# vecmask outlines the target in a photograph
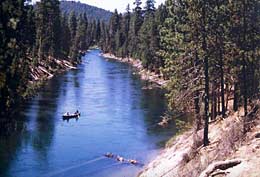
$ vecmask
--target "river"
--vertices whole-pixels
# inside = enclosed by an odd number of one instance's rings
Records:
[[[174,125],[165,129],[156,126],[164,112],[166,105],[163,90],[157,88],[149,90],[141,89],[146,83],[140,80],[139,76],[133,74],[133,68],[127,64],[111,60],[106,59],[100,56],[101,51],[97,50],[90,50],[83,58],[83,62],[79,65],[77,70],[72,70],[56,76],[47,82],[37,96],[20,106],[19,111],[15,114],[15,118],[25,128],[8,136],[0,136],[0,176],[7,177],[38,177],[50,176],[77,177],[81,176],[106,177],[130,177],[135,176],[141,171],[142,167],[118,162],[112,159],[105,158],[103,154],[107,152],[112,152],[127,158],[136,159],[144,164],[146,164],[157,155],[164,142],[177,131]],[[79,109],[82,115],[78,120],[74,119],[67,121],[62,121],[62,114],[67,111],[73,112]]]

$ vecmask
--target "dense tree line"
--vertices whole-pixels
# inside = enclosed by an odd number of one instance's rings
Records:
[[[60,6],[60,2],[57,0],[43,0],[33,5],[23,0],[12,1],[4,0],[0,3],[0,37],[0,113],[7,113],[14,104],[19,102],[27,92],[28,82],[33,79],[29,77],[31,68],[41,65],[45,66],[47,68],[53,68],[57,67],[54,61],[58,59],[65,59],[75,64],[79,61],[81,53],[87,50],[90,46],[99,41],[102,22],[88,19],[86,14],[84,13],[77,15],[72,11],[69,15],[65,13],[61,13]]]
[[[159,68],[163,66],[163,62],[162,58],[158,54],[160,47],[160,39],[159,30],[162,25],[167,14],[166,5],[160,5],[156,11],[155,6],[155,0],[147,0],[145,4],[144,9],[142,9],[142,3],[140,0],[136,0],[134,3],[135,6],[132,12],[131,11],[129,5],[128,5],[124,14],[118,13],[116,9],[112,16],[108,25],[104,29],[106,34],[102,40],[101,47],[105,52],[109,52],[121,57],[130,57],[137,58],[141,59],[144,67],[153,71],[160,73]]]
[[[260,65],[259,61],[260,45],[260,3],[256,0],[238,0],[234,1],[220,0],[167,0],[165,4],[155,9],[153,0],[146,0],[144,9],[141,9],[141,0],[135,0],[134,4],[135,6],[131,13],[129,7],[123,15],[115,11],[104,34],[101,47],[105,52],[109,52],[121,57],[131,57],[141,59],[144,67],[157,73],[161,72],[163,77],[169,81],[168,86],[168,100],[170,109],[191,110],[194,114],[194,128],[195,132],[204,126],[204,145],[209,144],[208,133],[208,125],[210,117],[213,121],[218,114],[225,118],[227,110],[238,110],[238,107],[243,105],[245,114],[247,116],[250,101],[259,97],[259,93]]]

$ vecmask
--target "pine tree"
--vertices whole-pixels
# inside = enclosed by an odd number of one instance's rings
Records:
[[[101,24],[99,19],[97,22],[96,30],[96,34],[95,39],[96,39],[96,43],[99,43],[101,34]]]
[[[107,39],[108,41],[108,35],[107,26],[103,21],[101,24],[101,33],[100,38],[99,45],[104,52],[107,52],[107,48],[108,44]]]
[[[77,45],[75,40],[76,36],[77,28],[77,19],[74,11],[72,11],[69,16],[69,24],[70,36],[71,42],[70,49],[70,53],[69,55],[72,60],[74,60],[76,56],[76,50],[78,50],[74,47],[77,47],[74,45]]]
[[[138,36],[138,34],[143,22],[143,12],[141,7],[141,3],[142,4],[140,0],[136,0],[134,3],[135,5],[135,9],[134,7],[133,13],[131,17],[130,26],[129,41],[129,49],[131,56],[133,56],[135,58],[139,58],[140,54],[140,49],[138,44],[140,43],[140,39]]]
[[[153,62],[154,64],[153,58],[155,55],[155,51],[158,49],[151,43],[156,43],[156,37],[155,30],[156,30],[154,18],[153,16],[149,14],[148,16],[148,13],[145,17],[144,22],[139,32],[140,41],[140,47],[141,59],[144,67],[148,69],[148,68],[151,69]]]
[[[116,41],[115,37],[118,30],[120,26],[119,17],[119,15],[116,8],[115,11],[112,16],[110,20],[109,27],[109,51],[112,53],[114,53],[116,49]]]
[[[168,14],[167,13],[166,6],[162,4],[162,5],[159,6],[155,13],[155,20],[156,32],[157,40],[158,40],[156,44],[157,48],[154,58],[154,68],[157,74],[158,73],[160,72],[160,68],[163,68],[164,64],[164,59],[160,54],[160,50],[162,47],[160,41],[160,30],[162,27]]]
[[[93,20],[92,24],[91,33],[93,41],[92,42],[94,45],[97,41],[96,42],[97,38],[96,40],[97,34],[97,21],[95,20]]]
[[[26,50],[23,45],[23,38],[22,34],[25,21],[24,15],[26,14],[23,1],[15,1],[3,0],[0,4],[1,9],[0,14],[1,18],[0,19],[0,55],[0,114],[2,115],[10,112],[10,107],[14,105],[15,101],[19,101],[20,95],[24,92],[26,85],[25,80],[27,76],[27,73],[25,73],[27,65],[27,61],[25,58],[25,52]],[[7,116],[1,116],[2,118]]]
[[[87,48],[86,39],[85,39],[87,35],[86,33],[87,29],[87,24],[85,20],[84,15],[80,15],[80,16],[78,20],[77,29],[75,39],[76,37],[76,42],[74,43],[77,43],[78,49],[76,50],[80,50],[83,51],[87,50]]]
[[[122,56],[125,57],[129,57],[129,36],[130,24],[131,14],[130,9],[130,5],[128,4],[126,9],[126,13],[123,15],[122,26],[122,32],[124,40],[122,48]]]
[[[57,0],[42,0],[41,2],[37,2],[36,7],[36,43],[37,51],[39,59],[43,59],[50,56],[54,57],[58,57],[60,54],[60,18],[59,1]]]
[[[149,69],[158,73],[158,68],[161,66],[158,66],[160,62],[156,52],[159,50],[159,33],[158,26],[159,26],[155,18],[155,12],[154,1],[148,0],[146,1],[144,21],[141,28],[139,35],[141,39],[141,45],[140,43],[141,52],[140,50],[141,56],[141,57],[144,67]]]
[[[67,15],[65,14],[63,14],[61,20],[61,30],[62,28],[61,33],[61,51],[64,57],[67,58],[69,56],[70,48],[72,43],[71,40],[70,31],[68,23]]]
[[[150,14],[150,13],[154,14],[155,10],[155,0],[146,0],[145,7],[144,6],[145,14]]]
[[[31,54],[29,55],[34,55],[35,49],[36,28],[35,25],[35,13],[32,5],[26,5],[24,8],[24,13],[23,18],[24,18],[22,30],[23,39],[22,39],[27,48],[26,53]]]

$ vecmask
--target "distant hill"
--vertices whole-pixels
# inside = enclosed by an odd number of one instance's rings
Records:
[[[74,11],[77,15],[81,14],[86,13],[87,17],[91,20],[97,19],[95,20],[98,20],[99,19],[103,21],[108,22],[112,14],[112,12],[106,10],[93,6],[78,2],[72,1],[61,1],[60,3],[60,7],[61,11],[66,13],[68,14],[72,11]]]

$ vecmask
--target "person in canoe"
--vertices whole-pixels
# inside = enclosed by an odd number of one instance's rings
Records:
[[[77,118],[79,118],[80,114],[78,110],[76,112],[71,114],[68,112],[67,111],[64,115],[63,113],[63,119]]]

